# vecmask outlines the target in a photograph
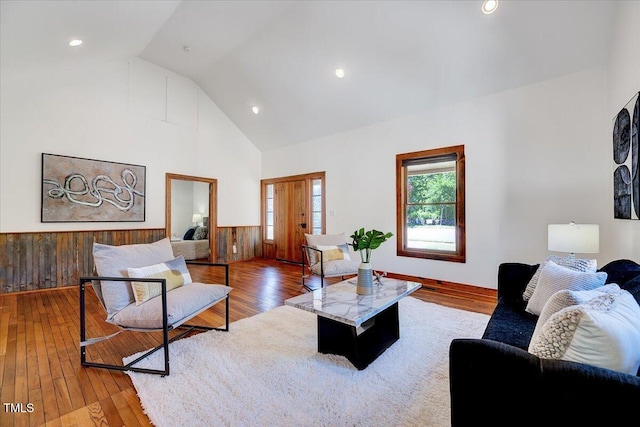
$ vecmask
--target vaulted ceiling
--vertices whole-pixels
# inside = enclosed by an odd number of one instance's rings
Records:
[[[449,104],[522,86],[607,63],[616,5],[614,1],[579,0],[557,1],[501,0],[496,12],[488,16],[480,13],[481,0],[411,1],[74,1],[0,1],[0,73],[4,76],[43,67],[69,67],[137,56],[194,80],[204,91],[261,151],[298,143]],[[66,44],[75,37],[85,40],[83,46],[73,49]],[[346,72],[341,80],[334,73],[338,67]],[[252,106],[260,107],[257,115],[251,111]]]

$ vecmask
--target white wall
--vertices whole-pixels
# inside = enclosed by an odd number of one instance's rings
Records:
[[[396,230],[395,191],[395,154],[459,144],[465,144],[466,166],[466,188],[467,262],[463,264],[395,256],[395,237],[375,251],[372,258],[374,269],[495,288],[498,264],[505,261],[538,262],[547,256],[547,224],[572,221],[603,224],[602,234],[611,233],[606,220],[611,214],[611,204],[608,197],[610,182],[608,164],[605,160],[610,150],[607,138],[609,121],[606,109],[606,78],[604,69],[598,68],[463,103],[339,134],[291,147],[263,153],[263,177],[268,178],[326,170],[327,211],[335,211],[335,216],[327,216],[327,231],[351,233],[359,227],[374,228],[387,232]],[[612,258],[614,242],[604,237],[598,260],[601,265]]]
[[[42,69],[19,75],[2,75],[0,98],[0,232],[14,232],[137,228],[165,228],[165,172],[214,178],[218,179],[218,225],[258,225],[260,221],[259,211],[261,162],[260,152],[192,81],[138,59],[97,64],[63,71]],[[146,221],[142,223],[40,223],[41,152],[142,165],[147,166],[146,207]]]
[[[618,20],[613,38],[610,60],[608,66],[608,107],[607,112],[608,126],[607,143],[611,145],[611,129],[614,117],[640,89],[640,1],[620,1],[618,5]],[[640,221],[614,219],[612,214],[607,218],[612,233],[608,238],[613,242],[612,254],[619,258],[630,258],[640,263]],[[607,155],[610,173],[614,171],[611,149]],[[612,185],[610,189],[609,200],[613,198]]]

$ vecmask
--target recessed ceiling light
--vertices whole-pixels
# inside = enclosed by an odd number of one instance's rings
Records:
[[[193,51],[193,48],[189,46],[184,46],[183,49],[185,52],[190,53]]]
[[[498,0],[484,0],[482,4],[481,9],[484,14],[489,14],[494,13],[498,6]]]
[[[344,70],[340,68],[339,68],[335,70],[335,75],[339,78],[344,78],[345,74]]]
[[[83,42],[82,40],[78,39],[74,39],[69,42],[69,46],[75,47],[80,46]]]
[[[252,108],[252,112],[257,115],[258,113],[259,115],[260,110],[258,106],[253,106]]]

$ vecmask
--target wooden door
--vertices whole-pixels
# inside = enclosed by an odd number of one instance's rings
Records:
[[[275,183],[274,188],[274,239],[276,254],[276,259],[298,263],[302,262],[301,246],[305,241],[304,233],[307,232],[306,203],[306,180],[298,180]]]

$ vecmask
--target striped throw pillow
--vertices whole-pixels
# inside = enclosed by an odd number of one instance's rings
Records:
[[[128,268],[128,274],[130,278],[147,278],[166,279],[166,292],[189,283],[192,281],[183,256],[179,256],[173,260],[145,267],[137,268]],[[152,282],[140,282],[132,281],[131,283],[136,305],[140,305],[149,300],[160,295],[162,290],[160,283]]]

